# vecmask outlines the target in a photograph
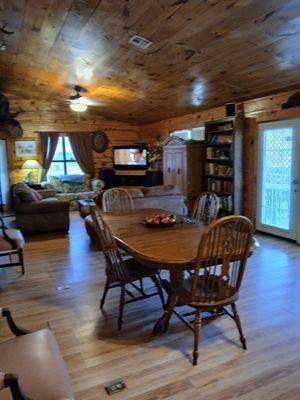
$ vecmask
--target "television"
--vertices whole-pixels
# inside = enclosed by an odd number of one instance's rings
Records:
[[[125,170],[144,170],[148,169],[148,156],[147,145],[139,145],[121,146],[113,146],[114,164],[114,169]]]

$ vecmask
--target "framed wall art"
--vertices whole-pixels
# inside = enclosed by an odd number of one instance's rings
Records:
[[[36,141],[32,139],[22,139],[20,140],[16,140],[15,143],[15,156],[18,157],[22,158],[31,157],[35,157],[36,155]]]

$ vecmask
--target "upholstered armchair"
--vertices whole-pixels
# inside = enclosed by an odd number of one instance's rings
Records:
[[[40,330],[32,333],[16,325],[8,308],[0,308],[0,317],[6,318],[9,327],[15,337],[0,343],[0,398],[3,400],[51,400],[55,399],[74,400],[73,392],[67,371],[55,338],[51,331],[47,329]]]

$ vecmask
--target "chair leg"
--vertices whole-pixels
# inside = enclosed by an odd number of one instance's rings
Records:
[[[166,306],[166,312],[164,322],[163,332],[167,332],[169,325],[170,320],[172,316],[174,307],[177,299],[177,295],[173,293],[174,294],[171,294],[168,300],[168,302]]]
[[[247,347],[246,340],[243,334],[241,323],[238,313],[235,303],[232,303],[231,306],[234,317],[235,322],[240,335],[240,340],[242,344],[244,350],[245,349],[246,351]]]
[[[122,284],[121,287],[120,299],[119,310],[118,326],[118,330],[120,330],[122,329],[123,315],[125,300],[125,284]]]
[[[194,342],[193,361],[193,365],[195,366],[197,365],[198,355],[198,346],[201,328],[201,319],[200,310],[201,309],[197,308],[195,313],[194,330]]]
[[[25,273],[24,257],[23,253],[23,249],[19,249],[18,251],[19,261],[21,265],[22,271],[23,276]]]
[[[162,284],[162,279],[160,273],[162,272],[159,270],[157,270],[156,275],[160,284]]]
[[[104,305],[107,293],[109,289],[110,284],[108,279],[106,279],[106,281],[103,293],[100,304],[100,309],[102,309]]]
[[[151,278],[157,290],[159,296],[161,300],[163,308],[165,308],[165,301],[162,289],[159,281],[156,275],[153,275]]]
[[[139,279],[140,284],[140,288],[143,293],[144,293],[143,279]]]

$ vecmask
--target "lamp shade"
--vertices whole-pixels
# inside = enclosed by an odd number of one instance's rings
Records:
[[[33,160],[26,160],[22,167],[20,168],[23,169],[38,170],[42,169],[41,165],[37,162],[39,161]]]

